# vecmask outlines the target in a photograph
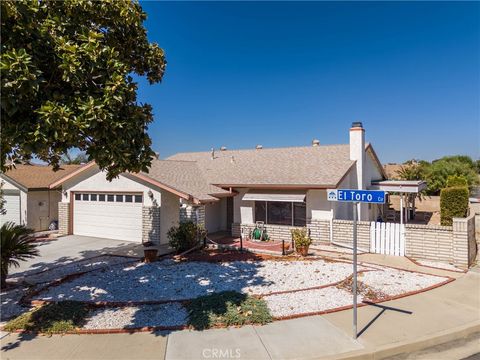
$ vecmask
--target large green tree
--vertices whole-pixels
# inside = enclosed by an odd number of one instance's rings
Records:
[[[447,187],[447,181],[449,177],[460,177],[464,179],[470,189],[479,183],[479,179],[477,171],[476,162],[472,160],[469,156],[458,155],[456,156],[446,156],[432,162],[411,160],[404,163],[399,173],[399,178],[406,180],[425,180],[427,183],[427,189],[426,193],[429,195],[439,195],[441,190]]]
[[[62,157],[70,148],[77,148],[85,152],[90,160],[95,160],[100,168],[108,170],[108,177],[112,178],[125,171],[147,171],[154,153],[151,148],[151,140],[147,133],[148,125],[153,119],[151,105],[137,103],[137,85],[131,75],[145,76],[151,84],[161,81],[165,70],[166,63],[163,50],[156,44],[148,41],[144,22],[146,15],[137,1],[125,0],[111,0],[93,1],[75,0],[53,1],[49,0],[35,1],[1,0],[1,115],[2,119],[1,154],[1,170],[5,170],[8,162],[27,161],[34,156],[58,168]]]

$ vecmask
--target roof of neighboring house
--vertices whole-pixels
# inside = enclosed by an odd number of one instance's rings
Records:
[[[49,189],[50,184],[73,172],[84,165],[62,165],[58,171],[54,171],[52,166],[32,164],[20,164],[22,165],[17,165],[13,168],[9,170],[4,174],[5,178],[13,180],[17,184],[27,190],[40,189]]]
[[[168,158],[168,160],[194,161],[197,165],[204,177],[209,183],[225,187],[234,186],[259,186],[263,185],[293,187],[335,187],[342,179],[354,163],[349,157],[349,145],[323,145],[319,146],[279,148],[215,151],[214,160],[209,152],[178,153]]]
[[[386,174],[389,180],[390,179],[398,179],[399,177],[399,173],[401,170],[403,166],[402,164],[390,163],[388,164],[383,165]]]

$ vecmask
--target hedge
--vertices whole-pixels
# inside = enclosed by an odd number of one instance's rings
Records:
[[[469,192],[467,187],[463,186],[456,186],[442,189],[440,195],[440,203],[441,221],[441,225],[451,226],[453,221],[451,220],[455,217],[466,217],[469,205]]]
[[[468,187],[468,183],[466,178],[464,176],[460,175],[452,175],[447,177],[447,188],[452,187]]]

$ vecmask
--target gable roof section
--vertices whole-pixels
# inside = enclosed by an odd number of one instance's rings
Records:
[[[199,202],[217,201],[218,199],[212,195],[229,195],[230,192],[216,186],[210,184],[204,177],[198,166],[195,162],[187,161],[157,160],[153,160],[148,173],[143,172],[139,174],[142,175],[176,190],[190,195]]]
[[[192,161],[196,162],[204,177],[210,184],[226,187],[244,186],[259,187],[267,185],[271,187],[315,187],[320,188],[335,187],[349,170],[355,162],[349,159],[349,145],[325,145],[314,147],[298,147],[263,149],[236,150],[216,151],[213,161],[209,152],[180,153],[167,158],[171,160]]]
[[[62,165],[58,171],[54,171],[52,166],[28,164],[17,165],[2,175],[5,179],[10,180],[27,190],[45,190],[50,188],[50,184],[68,175],[81,168],[84,165]]]

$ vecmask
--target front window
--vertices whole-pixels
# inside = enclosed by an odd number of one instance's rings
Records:
[[[255,201],[255,221],[262,221],[267,224],[275,225],[298,226],[306,226],[306,203],[288,202]]]

